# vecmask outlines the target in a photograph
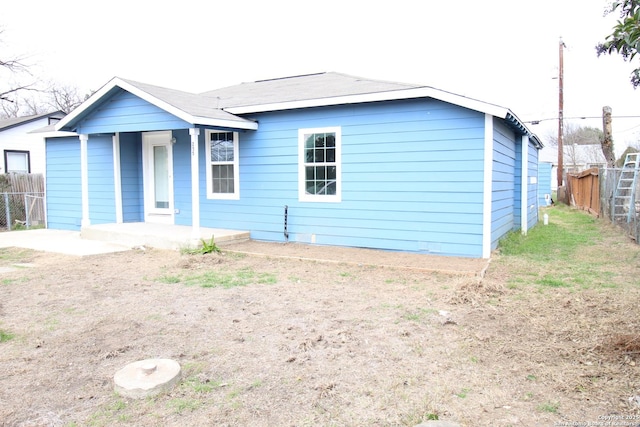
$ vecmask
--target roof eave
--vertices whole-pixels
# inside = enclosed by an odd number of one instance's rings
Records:
[[[218,119],[202,117],[192,117],[192,120],[188,120],[189,123],[206,126],[229,128],[235,129],[246,130],[258,130],[258,123],[254,121],[246,120],[230,120]]]
[[[244,114],[274,111],[347,104],[408,99],[428,97],[451,103],[482,112],[491,114],[498,117],[506,117],[507,109],[502,107],[459,95],[429,87],[421,87],[407,89],[361,94],[293,101],[255,105],[240,106],[223,108],[226,111],[233,114]]]
[[[230,127],[253,130],[257,129],[257,123],[252,121],[240,118],[237,120],[228,120],[216,118],[202,117],[194,116],[150,94],[130,83],[119,78],[115,77],[97,91],[82,104],[59,122],[55,126],[56,131],[73,129],[64,129],[72,126],[95,104],[117,87],[122,89],[150,103],[184,121],[195,125],[196,124]]]

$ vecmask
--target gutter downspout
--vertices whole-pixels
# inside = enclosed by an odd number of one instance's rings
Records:
[[[482,228],[482,258],[489,259],[491,255],[492,231],[492,198],[493,168],[493,116],[490,114],[485,114],[484,139],[484,172],[483,195]]]

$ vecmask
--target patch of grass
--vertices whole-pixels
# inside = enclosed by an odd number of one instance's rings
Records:
[[[210,288],[221,287],[226,289],[241,286],[245,286],[252,283],[263,284],[273,284],[277,282],[275,275],[268,273],[257,273],[248,268],[239,270],[235,272],[226,272],[210,271],[199,275],[189,276],[184,279],[184,283],[189,286],[199,286],[205,288]]]
[[[535,283],[540,285],[543,286],[556,288],[563,287],[571,287],[571,284],[566,283],[564,280],[549,276],[550,275],[546,275],[541,278],[536,280],[535,279]]]
[[[171,275],[163,275],[156,279],[158,282],[166,284],[175,284],[180,282],[181,281],[180,277]]]
[[[8,263],[26,262],[25,261],[31,258],[31,252],[28,250],[17,250],[14,248],[0,248],[0,261],[5,261]]]
[[[402,317],[406,320],[410,321],[419,322],[423,321],[424,317],[430,314],[436,313],[437,311],[438,310],[427,308],[419,308],[418,310],[405,313]]]
[[[202,402],[198,400],[185,398],[177,398],[169,401],[168,405],[175,413],[180,414],[186,411],[190,411],[190,412],[194,411],[198,409],[202,406]]]
[[[606,229],[606,224],[585,212],[573,209],[565,205],[558,205],[551,208],[541,209],[540,216],[547,212],[551,220],[547,226],[540,223],[524,236],[519,231],[510,233],[498,243],[502,256],[500,262],[507,264],[512,272],[508,280],[507,289],[521,289],[522,285],[538,285],[541,291],[546,288],[577,288],[581,289],[600,288],[615,288],[624,283],[628,283],[626,276],[620,272],[628,264],[621,259],[613,257],[612,253],[602,250],[601,246],[611,231]]]
[[[199,378],[195,377],[190,377],[183,382],[184,386],[191,388],[194,391],[198,393],[208,393],[221,386],[222,382],[217,381],[213,381],[207,380],[203,381]]]
[[[502,254],[509,256],[518,256],[536,261],[570,261],[572,256],[580,247],[593,245],[601,239],[600,231],[597,225],[597,219],[584,212],[573,210],[567,206],[559,205],[547,211],[550,218],[548,225],[539,224],[528,232],[526,236],[519,231],[511,232],[500,241],[499,247]]]
[[[560,405],[556,402],[557,403],[549,402],[539,404],[537,408],[539,411],[551,413],[557,413],[559,406]]]
[[[15,336],[15,335],[6,331],[0,329],[0,342],[5,342],[10,340],[14,338]]]

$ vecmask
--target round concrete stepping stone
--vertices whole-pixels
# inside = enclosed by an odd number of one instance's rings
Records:
[[[114,374],[114,388],[116,392],[123,396],[138,399],[157,395],[164,391],[168,390],[178,382],[181,372],[181,368],[178,363],[170,359],[147,359],[128,364]]]

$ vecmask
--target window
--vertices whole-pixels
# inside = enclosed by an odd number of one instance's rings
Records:
[[[239,199],[239,194],[238,147],[238,134],[235,132],[224,132],[207,130],[206,135],[207,169],[207,197],[214,199]]]
[[[341,130],[338,126],[333,128],[305,129],[299,129],[299,200],[304,201],[314,201],[337,202],[341,201],[340,159],[341,155]]]
[[[29,151],[19,151],[5,150],[5,169],[6,173],[30,173],[30,155]]]

